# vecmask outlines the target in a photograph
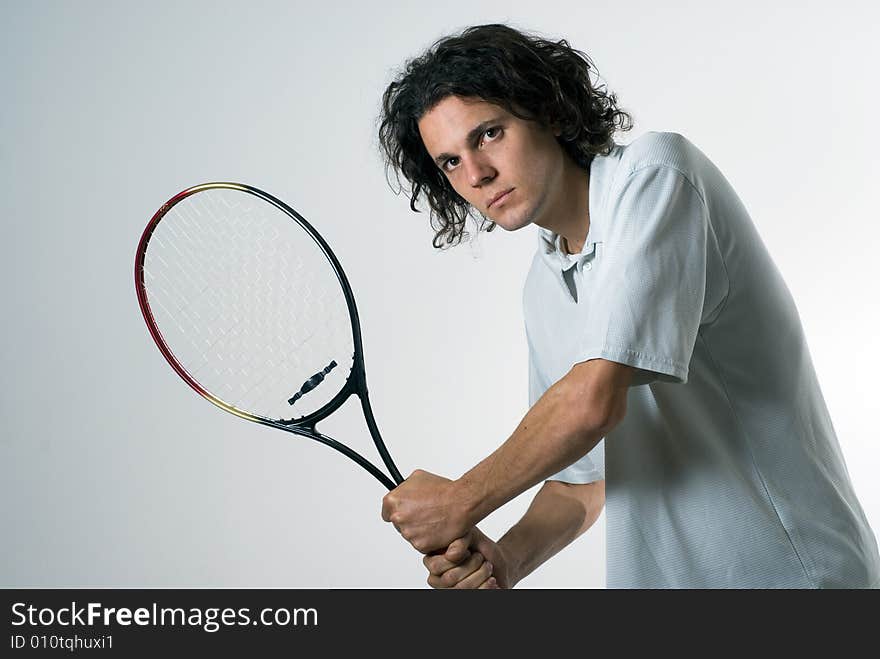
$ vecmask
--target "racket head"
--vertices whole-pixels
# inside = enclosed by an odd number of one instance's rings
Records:
[[[216,182],[189,187],[168,200],[152,217],[139,240],[135,261],[135,284],[140,308],[153,339],[172,368],[196,392],[219,407],[242,418],[267,424],[309,428],[339,407],[351,394],[366,395],[359,319],[350,285],[335,255],[317,231],[298,212],[266,192],[242,183]],[[306,381],[321,382],[297,397]]]

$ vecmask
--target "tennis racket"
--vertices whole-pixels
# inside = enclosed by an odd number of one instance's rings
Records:
[[[155,343],[172,368],[192,389],[218,407],[241,418],[316,440],[339,451],[372,474],[389,490],[404,481],[380,437],[368,397],[359,319],[352,291],[339,262],[321,235],[295,210],[269,194],[248,185],[218,181],[195,186],[176,194],[155,213],[143,232],[136,253],[134,276],[140,309]],[[390,476],[349,447],[319,432],[316,425],[336,411],[352,395],[359,397],[367,427]]]

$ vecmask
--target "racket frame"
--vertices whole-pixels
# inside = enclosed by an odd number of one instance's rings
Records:
[[[162,354],[177,374],[197,393],[220,408],[241,418],[297,434],[320,442],[344,454],[365,469],[391,491],[404,480],[392,459],[379,432],[369,400],[365,371],[359,315],[349,282],[337,258],[325,240],[304,217],[288,205],[270,194],[246,184],[230,182],[208,182],[188,188],[173,196],[155,213],[146,227],[138,244],[134,269],[135,285],[140,309],[153,339]],[[354,349],[352,369],[342,389],[329,401],[317,410],[298,418],[274,419],[242,410],[214,396],[196,381],[168,348],[158,327],[149,304],[144,277],[144,264],[147,246],[152,235],[162,218],[178,203],[189,196],[209,189],[222,189],[235,190],[251,194],[273,205],[299,224],[317,244],[330,263],[339,282],[349,311]],[[390,474],[391,478],[357,452],[318,431],[316,425],[343,405],[353,394],[359,398],[366,423],[377,450]]]

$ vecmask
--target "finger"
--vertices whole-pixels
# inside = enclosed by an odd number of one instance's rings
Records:
[[[483,582],[488,580],[491,576],[493,567],[491,563],[485,560],[473,573],[458,582],[455,586],[456,589],[477,589]]]
[[[484,561],[483,555],[475,554],[470,556],[466,562],[459,565],[455,565],[439,574],[431,574],[428,579],[428,584],[435,588],[441,589],[454,587],[459,581],[475,571]]]
[[[428,555],[423,558],[423,565],[433,574],[439,576],[448,570],[461,564],[461,562],[471,557],[471,553],[469,550],[463,555],[461,560],[454,563],[448,560],[444,554],[434,555]]]
[[[458,563],[464,560],[464,556],[468,551],[471,543],[473,539],[473,535],[472,531],[468,531],[464,536],[453,541],[448,547],[445,553],[447,559],[453,563]]]
[[[460,565],[452,568],[444,573],[440,578],[447,587],[453,587],[473,573],[485,562],[485,558],[480,553],[473,553],[469,559]]]
[[[496,577],[491,577],[479,585],[478,589],[500,589],[495,578]]]

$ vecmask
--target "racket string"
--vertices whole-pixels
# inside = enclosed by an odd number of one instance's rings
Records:
[[[297,401],[297,417],[324,404],[343,386],[350,370],[354,351],[347,306],[331,266],[309,235],[284,214],[258,199],[247,204],[232,200],[234,190],[197,194],[174,207],[158,225],[146,253],[145,276],[150,302],[157,305],[156,321],[169,347],[189,374],[213,394],[237,408],[272,418],[287,418],[292,415],[287,400],[309,377],[332,360],[346,366],[327,376],[328,382]]]

